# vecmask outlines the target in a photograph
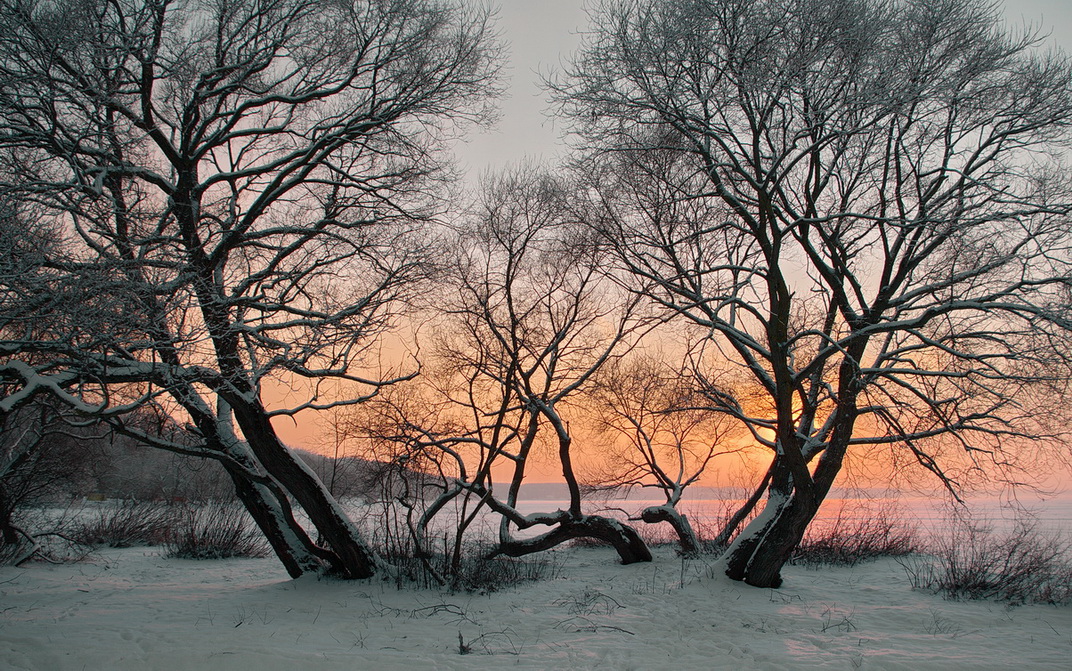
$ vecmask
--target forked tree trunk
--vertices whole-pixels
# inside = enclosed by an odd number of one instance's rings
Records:
[[[802,497],[777,492],[772,494],[762,512],[742,532],[726,551],[725,556],[727,577],[758,587],[777,588],[782,584],[781,570],[800,542],[818,507],[804,502]]]
[[[829,446],[824,453],[807,492],[795,487],[788,466],[777,458],[771,468],[771,478],[766,505],[759,515],[745,528],[724,554],[727,577],[760,587],[779,587],[782,581],[781,570],[799,544],[830,488],[839,469],[844,447]]]
[[[820,455],[814,471],[807,476],[809,481],[804,488],[795,482],[787,459],[776,456],[768,472],[770,480],[768,499],[764,509],[730,546],[725,553],[726,573],[730,578],[758,587],[779,587],[782,581],[781,570],[801,541],[840,471],[852,436],[857,416],[856,400],[858,395],[858,367],[854,362],[860,359],[866,340],[854,344],[841,368],[840,375],[842,392],[839,396],[836,416],[829,418],[833,425],[829,441],[820,449],[800,450],[806,467],[815,455]]]
[[[270,424],[268,415],[258,402],[237,398],[229,398],[236,420],[253,452],[261,464],[300,505],[331,550],[324,553],[335,575],[347,579],[362,579],[371,577],[376,571],[378,562],[373,552],[361,541],[356,527],[313,472],[281,443]]]
[[[262,475],[263,470],[247,442],[240,441],[234,434],[229,420],[221,422],[220,415],[231,412],[222,402],[214,415],[189,386],[177,385],[171,392],[183,405],[200,431],[204,441],[203,447],[207,450],[206,459],[215,457],[231,478],[237,496],[261,531],[290,576],[296,578],[307,572],[317,572],[332,568],[329,557],[315,545],[294,517],[287,495],[279,486],[267,479],[263,482],[253,474]]]

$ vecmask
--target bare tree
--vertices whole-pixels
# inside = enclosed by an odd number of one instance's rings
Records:
[[[430,577],[443,585],[456,583],[461,576],[468,532],[487,510],[483,495],[473,491],[491,480],[487,460],[492,457],[468,428],[441,382],[437,364],[425,355],[420,377],[385,390],[375,398],[349,411],[340,421],[342,438],[354,453],[380,466],[370,479],[369,491],[378,494],[379,514],[384,520],[383,533],[390,551],[419,559]],[[441,567],[434,566],[433,538],[443,541],[443,563]]]
[[[711,410],[708,401],[686,368],[671,365],[666,359],[647,354],[641,354],[610,362],[598,372],[585,400],[597,430],[603,435],[606,444],[602,467],[588,480],[593,488],[613,491],[635,487],[655,489],[665,496],[665,503],[646,507],[634,518],[649,523],[667,522],[673,527],[683,552],[694,553],[700,549],[700,542],[687,517],[679,508],[686,490],[706,475],[712,475],[712,461],[718,457],[739,452],[744,448],[733,432],[735,422],[726,415]]]
[[[1009,473],[1020,455],[1044,448],[1065,428],[1048,426],[1033,404],[1041,396],[1066,394],[1069,378],[1070,192],[1065,161],[1072,121],[1072,66],[1063,54],[1041,49],[1035,34],[1011,35],[1003,28],[996,4],[985,0],[687,0],[683,2],[612,0],[599,4],[587,42],[556,93],[586,152],[585,174],[592,175],[590,219],[643,294],[710,332],[710,346],[765,390],[763,402],[724,401],[722,409],[749,425],[756,441],[774,452],[765,508],[734,541],[725,555],[728,576],[759,586],[779,585],[781,568],[835,482],[848,449],[880,443],[899,446],[954,491],[959,483],[943,458],[955,446],[974,467]]]
[[[488,180],[478,212],[470,223],[460,228],[449,256],[457,261],[437,302],[446,317],[436,325],[436,373],[426,378],[427,387],[416,403],[398,400],[382,411],[377,438],[402,446],[398,455],[434,478],[440,491],[424,512],[422,526],[452,502],[463,500],[460,533],[484,507],[502,515],[497,553],[518,556],[546,549],[579,536],[598,539],[613,545],[624,562],[649,561],[652,556],[633,528],[617,520],[583,512],[581,486],[573,460],[582,452],[569,425],[570,402],[602,366],[637,342],[648,322],[637,311],[636,300],[603,281],[598,248],[566,216],[562,187],[556,180],[524,168]],[[570,495],[566,509],[529,514],[520,513],[521,487],[536,461],[548,457],[557,462]],[[514,528],[527,529],[543,526],[552,528],[534,537],[515,538]],[[495,489],[495,475],[509,479],[505,492]]]
[[[24,312],[4,315],[3,378],[25,394],[51,390],[81,411],[107,416],[116,427],[158,447],[215,458],[228,469],[243,500],[292,575],[323,565],[346,577],[368,577],[378,564],[348,517],[315,475],[278,439],[271,418],[361,400],[320,397],[316,384],[323,379],[349,380],[373,393],[392,380],[358,374],[364,351],[390,323],[399,301],[423,272],[422,225],[441,208],[435,185],[446,177],[436,151],[464,122],[484,120],[497,66],[486,12],[428,0],[355,0],[351,2],[86,0],[70,3],[6,0],[0,4],[0,115],[0,179],[5,197],[63,238],[60,250],[42,263],[38,286],[22,284]],[[149,403],[185,420],[198,445],[167,440],[123,423],[123,411]],[[266,382],[295,379],[303,399],[275,407],[265,395]],[[291,514],[290,498],[305,510],[325,545],[314,543]]]

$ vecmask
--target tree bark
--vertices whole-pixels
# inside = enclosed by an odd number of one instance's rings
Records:
[[[373,552],[361,542],[356,528],[314,473],[281,443],[270,424],[267,413],[258,402],[230,397],[229,402],[234,412],[235,418],[253,452],[267,472],[280,482],[304,510],[332,552],[326,554],[333,573],[345,579],[363,579],[371,577],[375,573],[378,562]]]
[[[268,541],[276,555],[292,578],[297,578],[307,572],[320,571],[324,566],[324,562],[317,556],[313,542],[278,503],[274,504],[270,503],[270,494],[264,486],[253,482],[236,470],[226,468],[233,481],[236,493]]]
[[[682,554],[696,554],[699,550],[699,542],[686,515],[682,514],[670,505],[648,507],[641,512],[640,519],[646,523],[653,524],[665,521],[671,525],[678,537],[680,547]]]
[[[502,554],[513,557],[518,557],[549,549],[569,540],[577,538],[592,538],[608,543],[616,550],[623,564],[652,561],[652,556],[649,549],[633,527],[613,519],[594,515],[582,515],[573,519],[564,520],[554,529],[534,538],[502,541],[491,556]]]
[[[4,473],[0,473],[0,545],[14,546],[22,542],[19,534],[12,521],[15,511],[16,503],[11,496],[2,476],[13,474],[30,459],[31,452],[27,450],[18,455],[6,468]]]
[[[5,508],[0,511],[0,546],[14,546],[19,543],[20,539],[11,521],[12,515],[12,510]]]
[[[754,528],[751,524],[726,552],[727,562],[726,575],[756,587],[777,588],[782,584],[781,570],[801,540],[817,509],[817,505],[806,503],[801,496],[791,496],[786,499],[769,499],[766,507],[757,520],[764,520]]]
[[[764,509],[730,546],[725,553],[726,573],[730,578],[758,587],[779,587],[782,581],[780,571],[799,544],[836,478],[847,444],[845,437],[851,435],[852,420],[842,424],[835,433],[836,444],[826,446],[808,488],[796,487],[788,466],[778,459],[772,464],[767,502]]]

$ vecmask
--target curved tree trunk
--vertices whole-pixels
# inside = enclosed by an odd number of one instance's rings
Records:
[[[727,576],[754,586],[776,588],[782,584],[781,570],[801,540],[817,509],[815,505],[804,502],[800,496],[783,496],[779,493],[771,496],[762,512],[737,538],[725,554]]]
[[[788,466],[777,458],[771,468],[767,502],[763,510],[746,528],[731,545],[724,555],[727,577],[760,587],[779,587],[782,581],[780,571],[802,539],[839,472],[852,426],[851,422],[839,427],[836,437],[838,441],[826,447],[807,489],[795,486]]]
[[[582,516],[563,519],[556,528],[533,538],[516,540],[512,539],[502,541],[491,556],[502,554],[513,557],[518,557],[549,549],[569,540],[577,538],[593,538],[610,544],[617,552],[623,564],[652,561],[652,556],[649,549],[634,528],[615,519],[594,515],[580,515]]]
[[[687,517],[671,505],[650,506],[641,512],[640,519],[646,523],[652,524],[666,522],[671,525],[678,537],[681,552],[685,554],[696,554],[700,548],[699,541]]]
[[[330,554],[317,547],[294,517],[286,492],[267,476],[247,441],[242,441],[236,436],[231,421],[233,417],[231,407],[220,399],[214,413],[188,384],[177,384],[171,388],[172,395],[186,409],[202,437],[204,450],[200,456],[217,460],[231,478],[237,496],[261,531],[290,576],[296,578],[307,572],[319,572],[332,567]],[[120,424],[117,428],[137,438],[138,434],[132,433]]]
[[[499,508],[499,512],[507,513],[500,529],[500,546],[496,553],[518,556],[548,549],[568,540],[576,538],[591,538],[608,543],[616,550],[623,564],[652,561],[652,556],[647,546],[633,527],[615,519],[602,516],[583,514],[580,485],[572,464],[572,438],[567,425],[553,404],[541,400],[537,404],[540,413],[533,413],[531,428],[534,437],[539,414],[548,420],[553,427],[558,441],[558,454],[563,476],[570,493],[569,509],[549,516],[536,515],[525,518],[516,514],[516,502],[524,472],[524,464],[519,464],[511,488],[508,509]],[[509,538],[508,520],[524,529],[539,524],[557,524],[556,528],[534,538],[518,540]],[[498,509],[493,502],[489,500],[489,506]]]

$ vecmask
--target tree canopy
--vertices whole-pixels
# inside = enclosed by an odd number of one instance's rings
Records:
[[[19,398],[50,389],[83,410],[108,415],[119,431],[138,432],[121,420],[126,409],[149,404],[183,418],[200,443],[193,447],[139,432],[151,445],[219,459],[233,475],[239,493],[293,574],[323,564],[349,578],[369,576],[377,563],[347,516],[308,468],[282,444],[270,422],[271,416],[355,399],[320,398],[314,383],[327,378],[352,381],[372,393],[389,380],[361,376],[357,364],[425,269],[425,222],[444,208],[437,182],[448,174],[437,150],[465,124],[486,120],[499,60],[487,12],[429,0],[365,0],[325,3],[306,0],[86,0],[69,3],[5,0],[0,10],[0,198],[13,226],[45,227],[58,241],[31,279],[8,284],[1,326],[4,381]],[[287,408],[268,410],[262,384],[283,374],[310,379],[311,394]],[[291,498],[307,512],[326,546],[314,543],[289,511]]]
[[[586,42],[568,73],[555,84],[555,96],[577,135],[588,186],[588,216],[640,293],[709,332],[709,346],[764,390],[767,402],[750,407],[713,393],[713,405],[745,423],[776,457],[766,510],[738,539],[728,554],[729,575],[760,585],[777,584],[779,569],[834,482],[850,446],[890,442],[908,449],[921,464],[955,487],[938,454],[952,441],[976,459],[1004,468],[1013,458],[1012,442],[1052,438],[1034,404],[1045,394],[1065,392],[1069,373],[1070,187],[1066,158],[1072,120],[1072,66],[1064,54],[1042,50],[1035,34],[1009,34],[992,2],[974,1],[692,0],[681,2],[614,0],[598,4]]]

